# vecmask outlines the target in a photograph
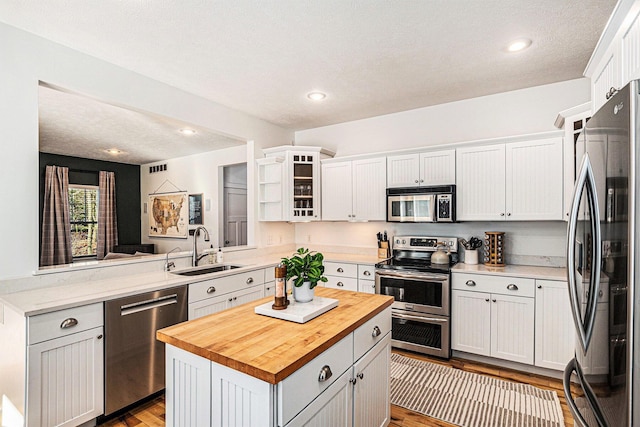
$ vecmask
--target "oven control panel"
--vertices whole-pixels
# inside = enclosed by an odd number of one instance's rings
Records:
[[[458,243],[456,237],[437,237],[415,236],[395,236],[393,239],[393,249],[400,250],[434,251],[436,251],[439,246],[443,247],[450,252],[457,252]]]

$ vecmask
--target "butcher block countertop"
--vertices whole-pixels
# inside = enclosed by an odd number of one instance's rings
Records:
[[[303,324],[278,319],[254,313],[254,307],[274,299],[268,297],[217,313],[162,329],[157,331],[157,338],[166,343],[272,384],[277,384],[326,350],[393,303],[393,297],[316,287],[314,295],[340,300],[337,307]]]

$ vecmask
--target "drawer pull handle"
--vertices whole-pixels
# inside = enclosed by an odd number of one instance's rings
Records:
[[[77,325],[78,324],[78,320],[74,318],[67,318],[60,324],[60,328],[63,329],[65,329],[73,327]]]
[[[350,378],[349,381],[350,384],[355,385],[357,383],[357,379],[355,378]]]
[[[216,290],[217,289],[213,286],[212,286],[210,287],[206,290],[207,295],[208,294],[210,294],[215,292]]]
[[[370,271],[366,270],[362,273],[364,274],[362,275],[369,276],[371,275]]]
[[[337,270],[338,273],[342,273],[344,272],[343,268],[339,267]]]
[[[318,379],[319,382],[324,382],[330,378],[332,377],[332,372],[329,366],[325,364],[320,371]]]
[[[101,340],[103,337],[102,333],[101,335],[98,335],[97,338],[99,340]]]
[[[361,380],[363,379],[364,375],[363,373],[359,373],[358,375],[357,373],[357,378]]]
[[[381,335],[381,331],[379,327],[375,325],[372,331],[372,337],[375,338]]]
[[[542,289],[542,285],[538,285],[537,287],[538,289]]]
[[[337,282],[337,286],[342,287],[345,285],[341,282]]]
[[[466,285],[471,287],[476,286],[476,282],[472,280],[468,280],[467,282],[466,280]]]
[[[509,284],[507,287],[508,291],[509,290],[515,291],[518,290],[518,286],[514,284]]]
[[[246,280],[246,284],[250,284],[253,283],[254,279],[251,277],[250,277]]]
[[[488,298],[486,298],[485,301],[488,302],[491,300]]]
[[[492,299],[492,300],[495,304],[497,301],[496,299]]]

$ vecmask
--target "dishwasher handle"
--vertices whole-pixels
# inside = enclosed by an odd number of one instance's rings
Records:
[[[121,316],[124,316],[148,310],[178,303],[178,294],[173,294],[155,298],[141,301],[120,306],[121,312]]]

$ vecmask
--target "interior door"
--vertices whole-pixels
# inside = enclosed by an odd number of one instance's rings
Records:
[[[228,187],[224,189],[224,247],[246,245],[247,243],[247,189],[233,188]]]

